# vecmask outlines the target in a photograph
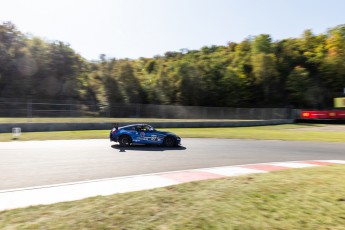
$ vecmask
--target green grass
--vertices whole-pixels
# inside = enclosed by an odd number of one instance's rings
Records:
[[[310,230],[321,229],[345,229],[345,165],[337,165],[300,169],[296,169],[222,179],[195,182],[145,191],[128,193],[102,197],[101,196],[73,202],[67,202],[46,206],[38,206],[0,212],[0,229],[136,229],[186,229],[191,230],[210,229],[214,230],[223,229],[279,229],[283,230],[298,229]]]
[[[109,130],[83,130],[79,131],[71,131],[37,132],[32,132],[22,133],[20,137],[16,140],[15,141],[20,141],[41,140],[63,140],[84,139],[101,139],[108,138],[109,136]],[[14,141],[12,136],[12,133],[0,133],[0,142],[10,141]]]
[[[322,126],[323,125],[305,125],[294,124],[290,125],[261,126],[249,127],[221,128],[194,128],[188,129],[180,128],[170,129],[168,130],[178,134],[182,137],[186,137],[203,138],[207,137],[210,138],[219,138],[242,139],[270,140],[284,140],[307,141],[337,142],[345,142],[345,136],[343,132],[335,131],[317,131],[303,130],[300,128],[306,128]]]
[[[183,138],[218,138],[241,139],[272,140],[285,140],[308,141],[337,142],[345,142],[345,136],[343,132],[335,131],[316,131],[304,130],[300,128],[320,127],[324,125],[314,125],[292,124],[287,125],[262,126],[248,127],[222,128],[184,128],[162,129],[163,130],[170,131],[175,133]],[[27,141],[28,140],[48,140],[71,139],[101,139],[108,138],[109,132],[108,130],[87,130],[85,131],[72,131],[50,132],[41,132],[23,133],[19,138],[19,140]],[[0,141],[12,141],[12,134],[6,133],[0,133]]]

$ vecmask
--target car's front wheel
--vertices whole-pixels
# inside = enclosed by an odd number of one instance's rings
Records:
[[[174,138],[170,136],[169,136],[165,138],[163,144],[165,147],[171,147],[175,146],[176,143],[175,138]]]
[[[129,146],[132,142],[131,137],[127,135],[123,135],[119,137],[119,142],[120,146],[124,147]]]

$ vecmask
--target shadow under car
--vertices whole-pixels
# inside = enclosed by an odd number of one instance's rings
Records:
[[[179,146],[169,147],[153,145],[143,145],[135,144],[130,146],[124,147],[117,144],[115,144],[110,146],[114,149],[120,150],[120,152],[126,152],[126,150],[139,151],[161,151],[178,150],[186,150],[187,148],[183,146]]]

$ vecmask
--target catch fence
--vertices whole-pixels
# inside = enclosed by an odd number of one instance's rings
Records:
[[[238,108],[216,107],[183,106],[173,105],[136,104],[120,104],[104,105],[90,101],[78,101],[70,100],[66,101],[46,100],[32,100],[14,99],[0,98],[0,117],[83,117],[106,117],[129,118],[155,118],[178,119],[228,119],[251,120],[286,119],[294,119],[295,113],[294,109],[284,108]]]

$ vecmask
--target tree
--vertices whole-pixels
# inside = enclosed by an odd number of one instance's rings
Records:
[[[311,87],[312,82],[309,76],[309,72],[304,68],[299,66],[296,66],[292,72],[290,74],[287,79],[286,85],[289,93],[289,100],[291,104],[292,105],[299,108],[302,108],[309,105],[311,95],[309,90]]]
[[[262,34],[255,37],[252,43],[252,51],[254,55],[257,54],[263,53],[268,54],[272,52],[272,40],[270,36],[271,35],[266,34]]]
[[[156,56],[152,58],[141,58],[137,60],[121,59],[110,59],[101,53],[99,62],[88,62],[75,52],[69,45],[59,41],[49,42],[34,36],[23,34],[10,22],[0,24],[0,97],[15,97],[29,99],[87,100],[100,104],[104,107],[118,103],[145,103],[211,106],[243,106],[247,107],[280,106],[314,107],[323,108],[331,107],[333,97],[339,96],[345,85],[345,25],[340,25],[330,29],[326,33],[315,35],[309,30],[304,31],[301,37],[275,41],[267,34],[250,37],[238,43],[230,42],[224,46],[205,46],[198,50],[179,50],[182,52],[168,51],[162,56]]]
[[[329,95],[331,100],[334,96],[335,97],[339,96],[345,86],[345,64],[344,66],[345,60],[345,25],[342,25],[329,30],[327,35],[326,44],[327,54],[321,67],[322,76],[322,80]]]
[[[273,100],[270,99],[275,96],[274,91],[278,84],[277,60],[272,48],[271,39],[269,35],[263,34],[254,38],[254,40],[252,43],[252,63],[253,73],[255,81],[255,85],[262,90],[262,93],[259,90],[259,94],[262,94],[263,98],[263,103],[266,104]]]
[[[179,79],[177,83],[177,93],[178,91],[176,98],[177,102],[183,105],[200,105],[201,98],[203,97],[202,84],[203,84],[200,71],[193,65],[188,62],[182,62],[177,65],[176,73]]]
[[[236,70],[229,68],[228,68],[224,76],[220,81],[220,90],[221,102],[221,106],[232,107],[238,107],[245,104],[247,101],[248,103],[248,98],[246,94],[247,92],[245,88],[245,82],[244,80]]]
[[[18,69],[18,59],[24,55],[23,52],[26,52],[24,43],[23,36],[17,29],[15,25],[9,22],[4,22],[0,27],[0,96],[5,97],[24,97],[23,93],[27,91],[27,85],[23,84],[26,79],[23,75]]]

